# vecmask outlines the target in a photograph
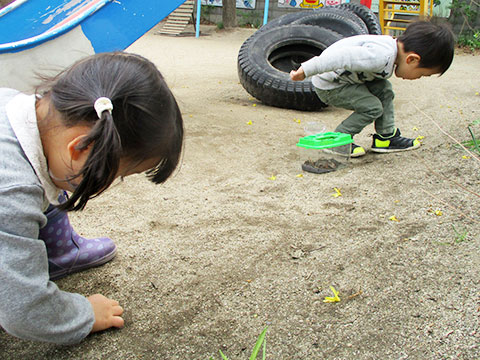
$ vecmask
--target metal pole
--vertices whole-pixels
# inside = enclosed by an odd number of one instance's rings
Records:
[[[267,24],[268,18],[268,12],[269,4],[269,0],[265,0],[264,14],[263,25]]]
[[[197,39],[200,35],[200,26],[201,8],[201,0],[197,0],[197,7],[196,24],[196,37]]]

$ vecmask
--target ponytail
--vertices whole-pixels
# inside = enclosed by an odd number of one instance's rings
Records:
[[[104,109],[89,133],[82,142],[78,145],[77,150],[85,150],[91,145],[90,153],[81,171],[82,179],[78,186],[65,204],[65,207],[72,206],[70,210],[82,210],[91,197],[88,193],[93,193],[97,196],[107,189],[115,179],[118,173],[122,149],[120,137],[114,123],[112,113]]]

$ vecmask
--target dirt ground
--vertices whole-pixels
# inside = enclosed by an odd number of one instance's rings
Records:
[[[148,33],[128,49],[154,61],[166,78],[182,109],[186,132],[182,167],[165,185],[153,186],[141,175],[132,176],[97,199],[91,201],[84,212],[70,215],[76,231],[87,237],[106,235],[117,241],[118,254],[113,261],[101,267],[67,277],[57,282],[62,289],[87,295],[100,293],[118,300],[125,309],[126,327],[89,336],[79,345],[67,347],[22,341],[0,332],[0,359],[199,359],[220,358],[219,349],[231,359],[248,359],[258,335],[267,324],[267,359],[480,359],[480,229],[479,224],[480,162],[459,148],[437,125],[459,142],[471,139],[466,125],[480,118],[480,56],[459,52],[447,74],[411,81],[391,78],[396,94],[397,124],[405,136],[424,136],[421,148],[415,151],[384,155],[369,153],[339,171],[320,175],[303,173],[296,143],[308,122],[321,122],[331,131],[349,112],[331,107],[320,112],[303,112],[267,107],[251,97],[238,82],[236,58],[241,44],[254,30],[217,31],[214,27],[202,26],[202,36],[168,37]],[[359,135],[355,142],[370,148],[372,126]],[[332,296],[330,285],[338,289],[341,302],[323,303],[325,296]],[[480,137],[478,124],[473,128]]]

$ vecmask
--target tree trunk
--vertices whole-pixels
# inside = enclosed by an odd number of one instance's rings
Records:
[[[233,28],[237,26],[236,9],[236,0],[222,0],[222,15],[223,25],[225,29],[229,29]]]
[[[3,7],[8,5],[12,2],[14,1],[12,0],[0,0],[0,8],[4,8]]]

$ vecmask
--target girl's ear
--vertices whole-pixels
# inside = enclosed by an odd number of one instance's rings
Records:
[[[412,52],[408,54],[406,58],[406,62],[408,65],[412,65],[419,64],[420,62],[421,56],[417,54]]]
[[[83,140],[86,136],[87,135],[79,135],[74,138],[68,143],[67,148],[71,161],[80,161],[86,159],[88,156],[90,150],[90,146],[85,149],[81,150],[78,150],[77,147]]]

